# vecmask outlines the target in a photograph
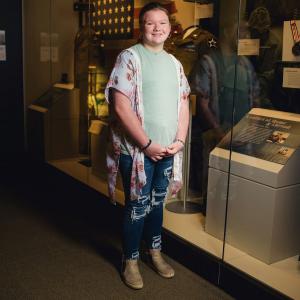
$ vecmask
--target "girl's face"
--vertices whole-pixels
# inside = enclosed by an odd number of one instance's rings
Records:
[[[155,49],[162,49],[165,41],[168,37],[170,33],[171,27],[168,16],[163,10],[158,9],[154,9],[145,13],[143,20],[142,30],[143,38],[143,42],[144,46]]]

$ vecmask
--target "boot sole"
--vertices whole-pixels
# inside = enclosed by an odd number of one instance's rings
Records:
[[[148,266],[149,266],[158,274],[162,277],[168,279],[170,279],[174,277],[175,275],[175,271],[173,274],[169,275],[167,275],[163,273],[159,272],[159,271],[155,266],[152,261],[151,256],[147,262]]]
[[[152,261],[152,260],[151,256],[149,252],[145,252],[144,260],[147,265],[151,268],[158,274],[162,277],[167,279],[171,279],[172,278],[175,276],[175,272],[171,275],[167,275],[163,273],[159,272],[159,271],[155,266]]]
[[[125,284],[127,286],[130,288],[135,289],[133,290],[138,290],[143,288],[143,284],[139,285],[134,285],[127,281],[126,280],[124,276],[120,276],[122,277],[122,280]]]
[[[175,275],[175,273],[170,275],[167,275],[160,272],[153,266],[152,267],[156,273],[157,273],[162,277],[168,279],[170,279],[174,277]]]

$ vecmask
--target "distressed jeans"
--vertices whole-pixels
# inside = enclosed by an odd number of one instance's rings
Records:
[[[172,173],[173,161],[173,157],[168,157],[156,162],[145,156],[144,165],[147,180],[146,184],[143,188],[141,194],[137,200],[130,200],[130,182],[132,166],[132,159],[130,155],[121,154],[119,165],[120,172],[122,177],[125,196],[125,202],[123,226],[123,250],[125,259],[135,259],[139,258],[139,249],[141,240],[144,239],[148,249],[161,249],[161,233],[163,218],[163,204],[166,197],[170,178]]]

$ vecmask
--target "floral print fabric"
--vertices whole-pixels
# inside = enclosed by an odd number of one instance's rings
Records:
[[[146,178],[144,168],[144,153],[140,151],[139,147],[132,143],[123,131],[121,126],[115,117],[112,109],[111,111],[110,128],[110,132],[107,151],[108,185],[109,195],[112,201],[115,202],[115,192],[122,142],[126,146],[133,160],[133,164],[131,176],[130,197],[133,200],[138,198],[141,193],[142,188],[146,183]],[[131,107],[135,113],[144,128],[144,117],[142,93],[141,63],[138,55],[133,49],[129,48],[121,52],[117,58],[116,62],[111,74],[105,90],[106,101],[110,104],[111,98],[110,89],[113,88],[127,96],[130,101]],[[178,116],[182,100],[187,102],[190,89],[188,83],[183,71],[182,65],[172,56],[174,62],[176,66],[179,84]],[[171,189],[178,189],[182,184],[182,151],[174,155],[173,175]]]

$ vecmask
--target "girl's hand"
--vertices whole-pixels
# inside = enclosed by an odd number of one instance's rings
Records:
[[[154,142],[152,142],[149,147],[148,147],[143,151],[145,155],[149,157],[151,160],[156,161],[160,160],[164,157],[166,156],[166,148]]]
[[[166,155],[174,155],[178,152],[182,150],[184,147],[183,143],[179,141],[175,141],[166,148]]]

